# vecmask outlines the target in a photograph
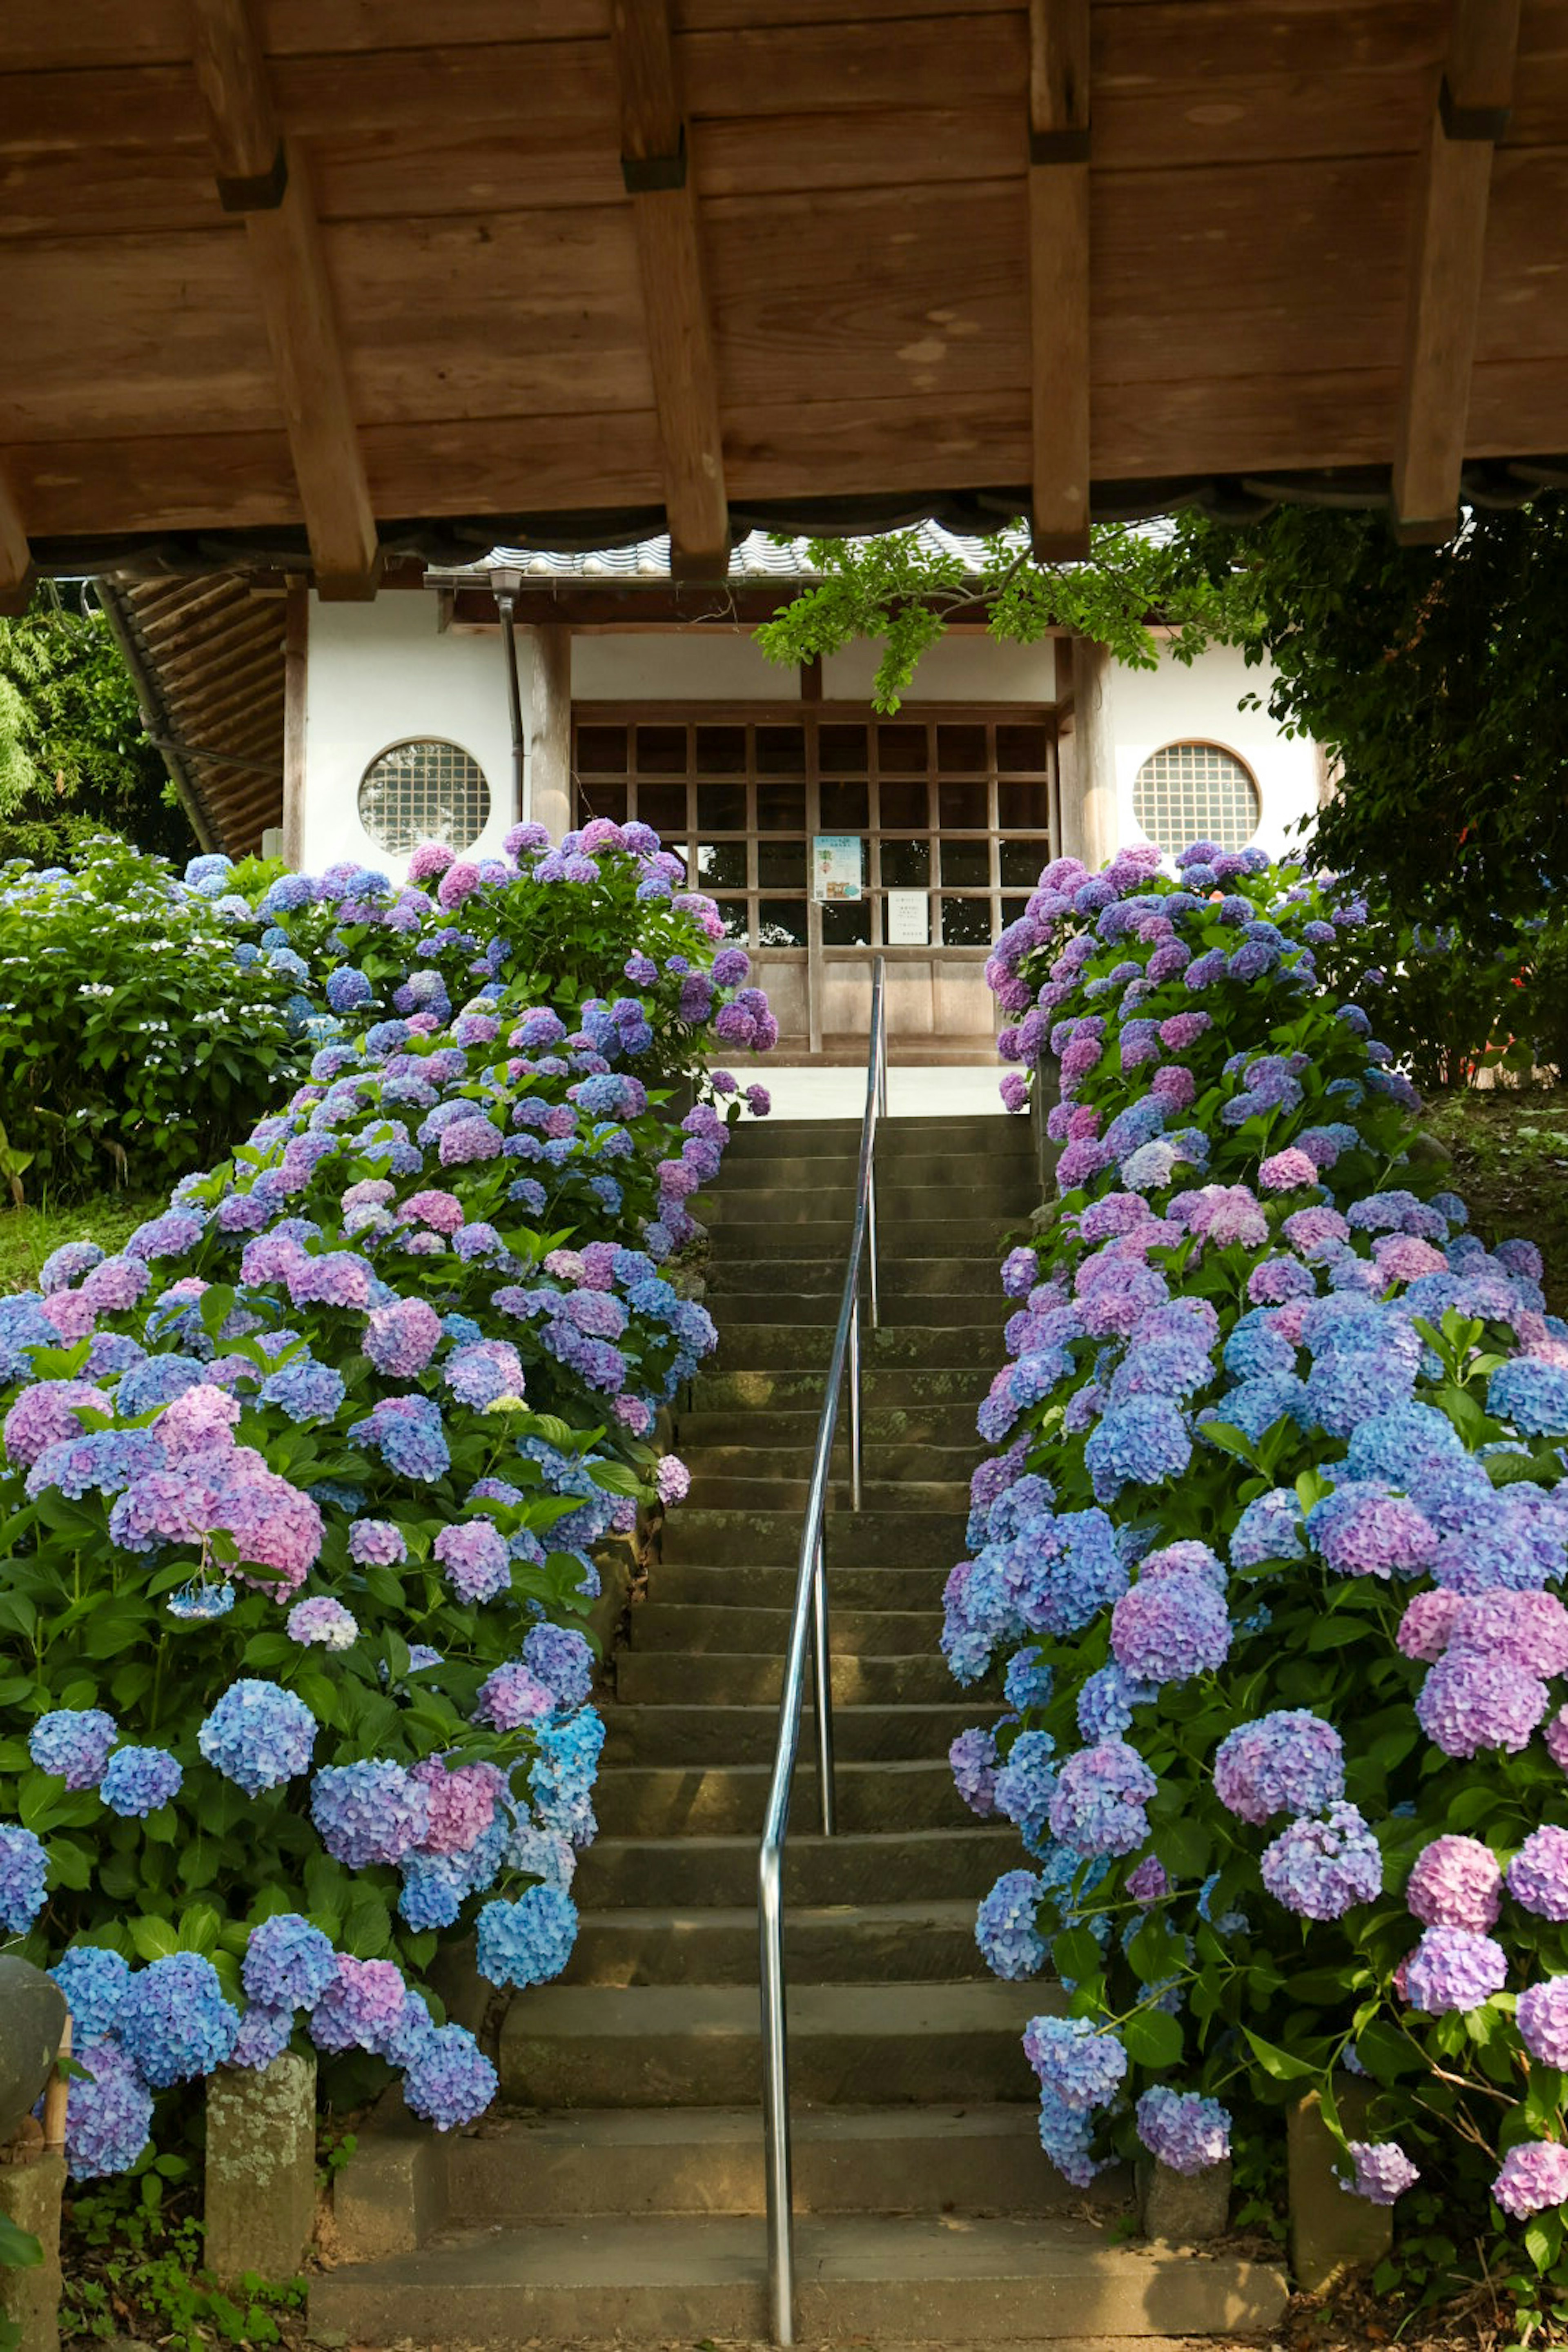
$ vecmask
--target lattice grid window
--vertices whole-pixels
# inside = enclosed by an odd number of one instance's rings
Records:
[[[429,739],[401,741],[382,753],[365,772],[358,793],[358,814],[366,832],[380,849],[395,856],[407,854],[422,841],[440,841],[460,853],[472,847],[483,831],[489,814],[489,792],[484,774],[471,755],[455,743]]]
[[[1201,742],[1180,742],[1160,749],[1142,765],[1134,783],[1134,815],[1144,835],[1167,855],[1174,855],[1196,841],[1209,841],[1226,850],[1239,850],[1251,839],[1261,815],[1260,797],[1253,778],[1239,760],[1218,746]]]

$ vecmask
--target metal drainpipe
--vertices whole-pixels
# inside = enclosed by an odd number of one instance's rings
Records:
[[[507,677],[513,766],[514,823],[524,821],[525,746],[514,622],[516,592],[521,583],[520,575],[512,571],[492,573],[492,586],[497,599]]]

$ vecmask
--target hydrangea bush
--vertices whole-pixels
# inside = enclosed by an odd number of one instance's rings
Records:
[[[593,1551],[686,1490],[683,1466],[658,1451],[657,1414],[714,1343],[712,1322],[668,1265],[698,1232],[689,1202],[718,1172],[734,1080],[716,1070],[681,1118],[667,1081],[702,1072],[712,1040],[766,1047],[773,1022],[710,901],[679,891],[680,867],[645,829],[598,824],[553,850],[532,826],[441,900],[459,862],[432,847],[416,856],[435,897],[348,874],[274,887],[275,912],[331,907],[338,971],[363,971],[364,988],[331,988],[308,1081],[220,1167],[187,1177],[115,1257],[79,1243],[55,1253],[36,1293],[0,1300],[0,1514],[7,1564],[0,1599],[0,1933],[53,1969],[71,2001],[83,2077],[70,2085],[68,2156],[78,2179],[127,2167],[146,2145],[156,2095],[225,2065],[262,2066],[302,2032],[321,2053],[367,2052],[398,2068],[412,2109],[444,2128],[480,2113],[496,2086],[488,2057],[427,1991],[441,1939],[476,1932],[479,1969],[498,1986],[527,1986],[560,1973],[573,1948],[574,1857],[595,1834],[592,1790],[604,1727],[589,1699],[595,1661],[583,1621],[600,1588]]]
[[[1320,984],[1318,958],[1343,960],[1363,910],[1351,895],[1292,865],[1197,845],[1164,877],[1153,853],[1124,852],[1100,876],[1058,860],[992,957],[1008,1105],[1025,1108],[1039,1057],[1056,1057],[1057,1202],[1036,1239],[1005,1257],[1008,1358],[978,1416],[991,1454],[973,1474],[969,1551],[947,1582],[943,1650],[960,1684],[1000,1674],[1006,1713],[954,1743],[956,1785],[975,1812],[1016,1822],[1032,1867],[1009,1870],[981,1906],[976,1934],[998,1975],[1058,1977],[1068,2014],[1035,2020],[1024,2045],[1039,2078],[1044,2148],[1074,2183],[1141,2147],[1184,2172],[1213,2165],[1280,2104],[1315,2088],[1342,2146],[1345,2190],[1387,2205],[1420,2177],[1458,2214],[1521,2220],[1538,2268],[1557,2263],[1568,2190],[1568,1691],[1567,1324],[1546,1313],[1531,1244],[1482,1245],[1415,1139],[1416,1098],[1361,1006]],[[1352,2140],[1341,2126],[1335,2084],[1363,2076],[1372,2119]]]
[[[243,894],[204,887],[227,878],[227,858],[196,858],[182,881],[165,861],[105,836],[89,843],[74,867],[37,867],[17,860],[0,866],[0,1110],[10,1151],[27,1160],[26,1190],[61,1199],[119,1183],[152,1190],[228,1147],[275,1095],[313,1006],[290,971],[257,950],[238,958],[242,932],[256,930],[255,912]]]

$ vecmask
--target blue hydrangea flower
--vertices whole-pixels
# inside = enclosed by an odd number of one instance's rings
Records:
[[[1222,2105],[1214,2099],[1179,2092],[1161,2084],[1145,2092],[1136,2104],[1135,2119],[1139,2138],[1157,2161],[1188,2177],[1228,2159],[1231,2148],[1231,2117]]]
[[[70,2080],[68,2091],[66,2151],[68,2170],[73,2179],[88,2179],[123,2172],[135,2163],[148,2141],[153,2110],[153,2095],[124,2051],[111,2038],[75,2044],[72,2054],[80,2072]]]
[[[240,1973],[248,2000],[260,2007],[286,2010],[314,2007],[336,1979],[335,1955],[329,1937],[299,1914],[282,1913],[271,1916],[251,1930]]]
[[[143,2080],[156,2089],[205,2075],[229,2058],[239,2031],[239,2016],[226,2000],[215,1968],[203,1954],[181,1952],[154,1961],[133,1974],[123,1996],[116,2023],[116,2037]]]
[[[128,1964],[119,1953],[106,1948],[84,1945],[70,1948],[48,1971],[66,2000],[71,2014],[74,2041],[79,2046],[99,2042],[112,2030],[132,1974]]]
[[[500,2084],[495,2071],[472,2037],[462,2026],[448,2025],[433,2031],[423,2041],[403,2080],[404,2098],[411,2111],[443,2132],[477,2120],[493,2100]]]
[[[197,1730],[198,1747],[207,1761],[252,1797],[310,1769],[318,1726],[309,1707],[294,1694],[269,1681],[243,1678],[230,1685]]]
[[[1037,1930],[1037,1916],[1042,1893],[1039,1880],[1028,1871],[1016,1870],[1004,1874],[979,1905],[974,1937],[991,1972],[1005,1980],[1019,1981],[1038,1974],[1047,1959],[1047,1947]]]
[[[100,1786],[101,1801],[117,1813],[126,1818],[144,1818],[173,1800],[184,1783],[183,1769],[174,1756],[158,1747],[129,1747],[117,1749],[110,1757]]]
[[[1043,2016],[1031,2019],[1024,2035],[1024,2050],[1042,2086],[1070,2110],[1083,2115],[1110,2104],[1125,2078],[1129,2063],[1126,2049],[1114,2033],[1098,2027],[1088,2019]]]
[[[1500,1366],[1489,1377],[1487,1402],[1488,1411],[1530,1436],[1562,1436],[1568,1432],[1568,1368],[1517,1358]]]
[[[101,1709],[59,1709],[40,1717],[29,1736],[28,1745],[33,1762],[43,1771],[63,1778],[68,1790],[80,1790],[99,1786],[118,1729],[113,1717]]]
[[[551,1981],[564,1970],[575,1941],[578,1921],[576,1907],[568,1894],[554,1885],[544,1884],[526,1889],[515,1902],[490,1902],[479,1913],[477,1962],[479,1975],[491,1983],[520,1988]]]

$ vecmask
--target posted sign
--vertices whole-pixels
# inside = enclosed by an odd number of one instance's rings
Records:
[[[863,897],[864,843],[858,835],[816,835],[813,841],[813,895],[816,901],[836,903],[858,901]]]

